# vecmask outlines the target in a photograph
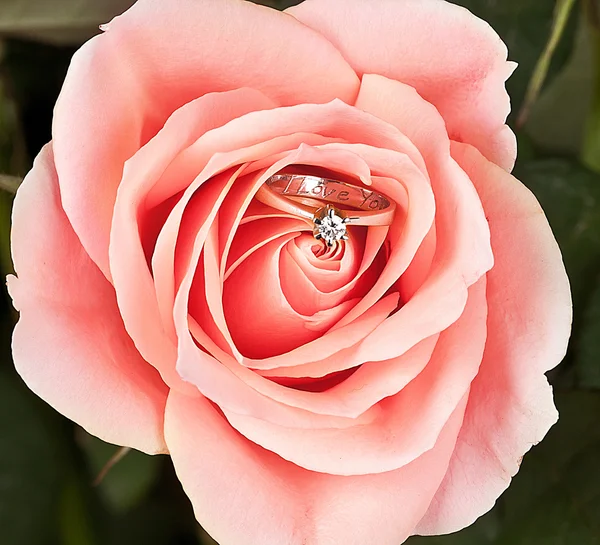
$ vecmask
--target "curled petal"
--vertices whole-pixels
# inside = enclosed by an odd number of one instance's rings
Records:
[[[129,10],[104,27],[105,32],[86,43],[74,56],[55,110],[53,130],[57,168],[65,211],[85,249],[105,274],[109,277],[108,254],[111,217],[124,163],[161,128],[168,117],[181,106],[208,93],[250,87],[262,92],[278,104],[323,103],[336,98],[352,102],[358,89],[358,78],[337,50],[323,37],[290,17],[275,10],[234,0],[168,0],[140,0]],[[228,35],[238,37],[233,40],[221,39],[225,28]],[[271,47],[275,43],[285,43],[286,47]]]
[[[478,371],[486,339],[486,319],[485,278],[470,288],[467,308],[457,322],[441,334],[430,361],[422,373],[395,395],[385,399],[375,406],[379,409],[373,421],[352,427],[329,429],[306,429],[286,427],[224,409],[224,414],[232,425],[251,441],[306,469],[336,475],[354,475],[390,471],[406,465],[433,447],[448,419],[461,403]]]
[[[150,271],[142,242],[143,225],[148,215],[157,213],[155,208],[148,209],[146,202],[147,194],[176,155],[195,141],[203,134],[249,111],[273,107],[273,103],[259,92],[247,89],[241,89],[236,91],[209,94],[186,105],[174,113],[159,133],[143,147],[126,163],[123,178],[118,191],[113,217],[109,252],[111,272],[120,309],[126,327],[143,356],[160,371],[165,381],[172,387],[184,388],[175,372],[176,350],[176,341],[165,323],[161,320],[159,302],[155,293],[155,279]],[[173,267],[165,271],[169,264],[168,261],[162,263],[161,273],[173,277]]]
[[[13,211],[12,250],[17,277],[9,278],[9,289],[21,317],[15,329],[13,340],[13,354],[16,369],[30,388],[60,412],[103,440],[132,447],[150,453],[164,452],[163,419],[167,389],[154,369],[142,359],[124,328],[111,285],[85,252],[62,209],[51,144],[44,148],[18,191]]]
[[[168,400],[165,423],[166,437],[177,474],[192,502],[197,519],[215,539],[222,543],[259,543],[263,545],[293,545],[335,543],[401,543],[408,537],[425,511],[446,470],[462,419],[464,403],[452,415],[434,447],[409,465],[395,471],[373,475],[343,477],[307,471],[259,447],[238,434],[206,399],[189,397],[173,390]],[[262,483],[257,491],[256,482]]]
[[[473,180],[489,218],[492,244],[496,260],[494,268],[488,273],[489,335],[480,371],[473,384],[464,422],[448,473],[427,514],[416,529],[419,534],[433,534],[454,532],[468,525],[492,507],[518,470],[521,458],[531,447],[539,442],[557,419],[551,390],[544,373],[560,362],[566,351],[572,314],[569,285],[558,247],[542,210],[531,192],[516,179],[488,161],[474,147],[453,142],[452,154]]]
[[[375,2],[360,0],[308,0],[286,11],[308,26],[320,32],[337,47],[359,75],[378,74],[413,86],[418,93],[439,110],[446,122],[451,138],[469,143],[479,148],[486,157],[509,171],[514,164],[516,153],[516,141],[513,133],[504,125],[510,109],[510,102],[504,84],[516,65],[507,61],[507,48],[489,25],[466,10],[449,2],[437,0],[379,0]]]

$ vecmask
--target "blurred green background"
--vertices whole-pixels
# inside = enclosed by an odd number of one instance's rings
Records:
[[[508,85],[514,109],[509,122],[518,134],[520,154],[515,173],[540,199],[561,246],[572,284],[575,309],[574,330],[568,354],[563,364],[549,374],[561,417],[544,442],[528,453],[517,477],[493,510],[470,528],[451,536],[409,539],[411,545],[600,545],[600,0],[459,0],[461,4],[491,23],[509,46],[510,58],[520,65]],[[93,484],[100,471],[119,450],[90,436],[59,415],[28,391],[14,371],[10,354],[10,333],[16,316],[5,293],[1,294],[0,376],[0,545],[187,545],[213,543],[198,527],[167,456],[149,457],[132,451],[116,464],[99,485]],[[50,139],[52,109],[73,52],[105,22],[131,5],[133,0],[0,0],[0,188],[0,265],[3,275],[10,272],[9,233],[12,192],[43,144]],[[263,2],[280,9],[296,2]]]

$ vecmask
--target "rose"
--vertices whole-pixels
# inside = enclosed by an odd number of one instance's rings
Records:
[[[505,124],[510,105],[503,83],[513,70],[504,45],[488,25],[461,8],[437,0],[310,0],[284,13],[233,0],[142,0],[76,53],[54,113],[53,142],[42,150],[15,201],[12,244],[16,275],[8,283],[20,318],[12,343],[16,367],[30,388],[60,411],[102,439],[151,453],[169,452],[199,521],[223,544],[397,544],[413,533],[432,534],[458,530],[488,510],[518,469],[521,457],[557,419],[545,373],[564,356],[571,316],[568,284],[557,245],[535,197],[509,173],[515,158],[515,139]],[[308,225],[252,199],[260,184],[287,165],[305,165],[386,194],[398,204],[394,223],[389,227],[357,228],[334,258],[317,257]]]

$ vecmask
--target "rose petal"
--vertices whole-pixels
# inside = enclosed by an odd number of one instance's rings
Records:
[[[444,119],[436,107],[422,97],[414,87],[379,75],[371,74],[365,74],[362,79],[361,85],[355,106],[360,109],[377,117],[398,128],[419,150],[426,162],[430,175],[440,175],[450,157],[450,143]]]
[[[338,307],[343,301],[335,303],[336,306],[327,308],[327,321],[321,321],[320,330],[306,328],[306,322],[312,318],[299,313],[290,305],[282,289],[279,264],[283,247],[291,236],[268,243],[252,254],[236,269],[223,286],[223,304],[226,320],[236,346],[245,357],[257,359],[287,352],[318,338],[341,318]]]
[[[423,238],[430,228],[434,213],[434,204],[431,189],[419,170],[405,155],[396,151],[381,149],[359,144],[327,144],[311,149],[307,145],[299,152],[304,154],[300,163],[305,164],[321,161],[324,165],[331,164],[338,155],[345,158],[345,163],[349,164],[352,157],[359,157],[379,174],[396,174],[400,180],[379,177],[373,179],[373,188],[388,195],[394,200],[404,201],[407,193],[412,207],[406,218],[397,217],[393,226],[396,235],[392,237],[392,251],[383,271],[366,297],[362,300],[336,324],[335,328],[346,326],[355,320],[388,291],[409,264]],[[334,345],[331,338],[325,336],[285,353],[266,358],[257,358],[245,357],[244,362],[247,366],[257,369],[270,369],[314,361],[309,354],[320,354],[322,359],[356,343],[359,339],[345,336],[343,346]],[[354,366],[371,359],[366,356],[343,368]],[[354,281],[348,284],[348,289],[354,287]],[[315,158],[309,160],[309,154]]]
[[[228,262],[223,279],[225,282],[236,268],[258,249],[279,238],[283,235],[294,233],[299,233],[307,228],[306,222],[295,217],[288,215],[285,217],[268,217],[246,223],[238,228],[235,236],[232,240],[231,248],[228,257]]]
[[[446,426],[434,448],[406,467],[389,473],[351,477],[342,477],[310,472],[296,466],[253,444],[234,431],[214,407],[203,398],[192,398],[173,391],[168,400],[165,425],[167,440],[176,471],[193,506],[197,519],[219,543],[259,543],[263,545],[292,545],[336,543],[353,544],[364,543],[397,544],[405,540],[425,511],[446,469],[462,419],[463,407],[459,407]]]
[[[237,166],[237,176],[249,170],[248,162],[263,154],[269,155],[274,152],[289,154],[289,149],[295,149],[304,139],[303,135],[290,135],[259,143],[255,145],[231,151],[218,153],[215,151],[207,157],[208,161],[205,166],[200,165],[200,174],[194,176],[166,220],[157,240],[152,260],[154,285],[163,323],[165,330],[174,332],[172,309],[181,278],[176,279],[172,272],[176,267],[176,254],[183,217],[189,203],[203,184],[209,184],[211,178]],[[235,229],[245,209],[262,182],[257,180],[264,174],[260,171],[240,177],[239,182],[228,188],[219,207],[219,228],[223,225],[229,230]],[[179,246],[178,255],[185,254],[184,263],[196,263],[202,247],[202,240],[199,240],[197,254],[191,255],[194,250],[193,246],[183,253]],[[230,247],[231,232],[226,232],[222,235],[228,239],[223,248],[219,246],[220,251],[224,252],[220,258],[220,275],[223,270],[223,262]],[[204,204],[216,210],[213,196],[208,196]],[[239,360],[243,358],[231,342],[230,350]],[[232,213],[232,203],[241,205],[241,209],[236,213]],[[189,241],[193,243],[198,233],[191,232]]]
[[[273,103],[260,93],[249,89],[241,89],[236,91],[209,94],[186,105],[174,113],[156,137],[138,151],[126,164],[122,181],[118,189],[111,231],[111,242],[109,251],[111,272],[122,316],[126,327],[143,356],[158,369],[166,382],[172,387],[184,387],[175,372],[176,343],[171,332],[161,321],[154,283],[140,239],[140,225],[149,213],[156,214],[156,209],[147,210],[145,201],[146,195],[176,154],[199,138],[204,133],[250,111],[273,107]],[[172,266],[165,274],[173,276]]]
[[[105,32],[88,42],[75,54],[55,110],[53,129],[57,165],[64,208],[84,247],[105,274],[109,276],[108,257],[109,235],[113,208],[124,162],[157,132],[172,113],[184,104],[207,93],[250,87],[261,91],[280,104],[323,103],[337,97],[350,102],[355,98],[358,86],[356,75],[333,46],[320,35],[282,13],[253,4],[228,0],[169,0],[140,0],[128,11],[105,26]],[[224,30],[236,40],[222,40]],[[286,47],[272,47],[279,43]]]
[[[290,218],[289,214],[278,211],[267,206],[254,199],[254,179],[251,175],[240,179],[234,186],[220,208],[219,215],[220,276],[224,280],[226,276],[227,265],[230,261],[229,254],[240,226],[245,223],[254,221],[255,219],[271,217]],[[293,138],[296,143],[304,142],[311,145],[317,145],[331,140],[319,135],[307,134],[301,136],[296,134]],[[281,143],[285,140],[288,144],[288,149],[292,149],[292,140],[286,139],[278,139]],[[248,171],[251,171],[252,165],[248,165]],[[286,147],[280,147],[281,151]]]
[[[293,312],[288,316],[297,322],[297,327],[293,327],[277,312],[285,307],[285,316],[293,309],[293,303],[299,297],[307,300],[318,299],[325,305],[318,310],[321,315],[327,310],[327,321],[322,322],[322,328],[329,328],[344,315],[336,311],[346,293],[355,287],[358,276],[334,293],[318,295],[317,290],[298,276],[286,277],[294,271],[289,265],[285,255],[279,253],[271,264],[270,273],[260,274],[255,269],[263,263],[252,256],[243,268],[249,273],[240,279],[240,268],[229,279],[224,292],[226,299],[234,303],[230,308],[228,319],[231,329],[243,333],[244,339],[238,336],[236,343],[243,354],[253,361],[250,366],[263,369],[262,362],[256,360],[271,355],[281,354],[312,341],[304,324],[306,317]],[[433,220],[433,200],[430,189],[420,172],[400,153],[388,151],[385,160],[376,161],[372,168],[398,174],[402,179],[401,184],[394,180],[382,188],[374,187],[394,199],[400,187],[402,191],[400,199],[404,198],[404,191],[407,187],[415,208],[421,214],[413,213],[411,218],[424,227],[420,230],[409,221],[401,230],[403,237],[409,236],[406,243],[398,242],[399,252],[393,250],[385,272],[378,281],[380,291],[372,295],[372,305],[402,273],[401,260],[405,260],[404,268],[410,261],[410,253],[416,251],[419,241],[429,228],[427,221]],[[360,164],[353,169],[349,167],[360,157],[348,152],[359,148],[343,144],[328,144],[314,148],[306,146],[300,148],[295,162],[311,165],[321,165],[333,168],[338,164],[337,170],[344,168],[350,173],[356,171]],[[271,291],[267,290],[263,293],[262,286],[277,286],[279,300],[264,305]],[[272,324],[269,329],[270,333],[269,344],[257,342],[256,331],[264,331],[268,324]],[[277,331],[285,332],[286,344],[281,345],[278,340]],[[244,301],[246,312],[238,308],[237,301]],[[293,301],[286,300],[285,293],[295,293]],[[251,346],[264,350],[259,355]],[[310,331],[318,333],[317,329],[311,326]],[[346,313],[344,323],[350,323]],[[401,256],[397,266],[397,254]]]
[[[217,259],[218,231],[218,221],[217,217],[220,205],[244,168],[243,164],[237,171],[232,169],[207,180],[187,206],[179,232],[175,259],[175,285],[180,285],[185,279],[191,268],[200,267],[198,277],[205,288],[201,297],[206,303],[207,321],[212,327],[211,339],[223,350],[239,358],[239,354],[227,327],[220,302],[222,292]],[[198,264],[199,257],[197,250],[203,243],[207,250]],[[156,266],[164,266],[161,262]]]
[[[181,348],[180,370],[186,378],[222,407],[230,408],[240,414],[254,415],[263,420],[284,426],[313,429],[328,427],[325,419],[314,413],[354,417],[358,417],[383,398],[397,393],[419,373],[430,360],[433,349],[436,345],[436,337],[423,341],[402,356],[385,362],[367,363],[339,385],[318,395],[283,387],[270,381],[265,381],[252,372],[224,359],[221,360],[231,372],[257,392],[249,391],[216,361],[210,366],[203,353],[199,353],[194,345],[188,345],[183,336]],[[468,360],[474,365],[465,365],[464,354],[460,344],[455,344],[459,349],[459,364],[449,366],[445,372],[435,368],[428,370],[429,376],[433,373],[434,379],[425,378],[421,381],[427,391],[429,383],[441,385],[443,405],[452,402],[446,392],[446,381],[451,384],[456,392],[470,381],[480,361],[481,351],[477,353],[478,345],[474,342],[468,350],[475,349],[475,357]],[[445,356],[447,341],[437,351],[443,355],[435,359],[443,364],[449,360]],[[420,390],[416,390],[415,406],[425,397]],[[458,372],[459,376],[449,377],[446,372]],[[336,428],[342,427],[339,420],[333,420]],[[289,411],[290,407],[298,407],[297,411]],[[289,408],[285,409],[280,403],[288,404]],[[433,425],[429,431],[436,434]],[[314,414],[304,413],[305,408]]]
[[[379,75],[365,74],[362,79],[360,91],[355,105],[362,110],[370,113],[394,125],[415,144],[425,159],[430,177],[442,184],[447,177],[455,175],[456,166],[450,156],[450,145],[445,122],[436,108],[421,97],[413,87]],[[399,284],[401,295],[404,301],[409,300],[421,286],[430,271],[436,248],[435,228],[428,233]]]
[[[336,261],[340,265],[339,270],[328,271],[314,265],[309,260],[307,253],[314,256],[312,247],[316,242],[313,235],[306,233],[286,244],[281,253],[279,265],[279,273],[282,290],[288,303],[298,312],[305,315],[311,315],[325,309],[331,308],[349,299],[362,297],[372,283],[372,277],[377,277],[377,273],[381,266],[381,258],[371,270],[371,274],[358,276],[360,261],[360,254],[364,252],[364,246],[365,232],[350,232],[350,239],[344,244],[343,255]],[[298,249],[300,244],[304,246],[303,250]]]
[[[325,104],[307,104],[265,111],[253,112],[234,120],[222,127],[206,134],[177,158],[165,173],[159,185],[155,187],[148,196],[149,206],[163,201],[187,187],[207,163],[218,153],[228,152],[266,143],[272,140],[286,136],[311,134],[352,143],[362,143],[378,148],[392,149],[406,155],[426,177],[427,169],[419,151],[411,141],[395,127],[371,115],[338,100]],[[267,168],[266,164],[259,168]]]
[[[245,372],[225,357],[220,363],[199,350],[190,338],[187,311],[187,291],[191,282],[192,276],[188,274],[179,289],[179,294],[175,301],[175,316],[179,342],[179,354],[178,369],[184,378],[197,385],[203,393],[221,405],[232,407],[243,412],[281,421],[290,424],[290,418],[304,426],[309,415],[291,414],[289,409],[272,404],[272,400],[251,393],[231,372],[239,377],[244,376],[243,381],[249,383],[254,379],[259,379],[258,385],[253,384],[253,388],[271,385],[284,398],[288,390],[258,377],[252,372]],[[329,110],[340,115],[339,119],[335,117],[323,118],[311,119],[315,105],[304,111],[304,116],[297,120],[302,123],[316,124],[320,131],[329,130],[334,126],[352,127],[357,110],[335,103],[327,106]],[[305,146],[298,150],[296,156],[288,154],[256,180],[256,187],[269,176],[271,171],[275,172],[290,163],[298,162],[304,165],[313,153],[316,157],[325,152]],[[237,160],[243,160],[244,154],[251,157],[251,148],[233,153],[215,155],[201,177],[210,175],[210,170],[217,171]],[[347,331],[339,330],[340,338],[351,345],[356,342],[349,333],[355,328],[362,333],[359,338],[365,335],[365,325],[362,321],[356,324],[349,324]],[[382,132],[376,135],[380,142],[384,142],[386,138],[393,147],[400,146],[406,150],[405,142],[396,136],[386,137],[400,133],[390,133],[384,124]],[[273,124],[282,121],[288,115],[296,116],[300,109],[280,110],[276,117],[271,116],[269,130],[274,131]],[[327,402],[327,407],[322,409],[331,415],[333,411],[344,413],[345,408],[336,403]],[[364,126],[368,126],[375,118],[358,114]],[[262,117],[261,112],[240,118],[240,122],[252,117],[255,121]],[[349,158],[347,150],[335,150],[340,157],[344,151]],[[200,243],[196,251],[199,258],[202,247]],[[197,340],[203,335],[201,331],[194,334]],[[186,192],[194,191],[194,185],[190,185]],[[256,131],[256,123],[247,128]],[[230,137],[240,133],[236,131],[230,133]],[[234,121],[230,124],[229,128],[238,123]],[[190,263],[195,263],[197,258],[192,258]],[[191,275],[195,274],[194,270],[190,269]],[[210,319],[210,313],[206,313],[206,317]],[[227,364],[224,370],[222,363]]]
[[[165,309],[171,309],[175,291],[172,275],[160,276],[160,270],[168,271],[175,247],[179,221],[187,202],[198,186],[209,177],[234,165],[288,149],[292,142],[297,146],[306,139],[306,132],[312,132],[326,138],[341,137],[365,141],[375,146],[389,147],[405,153],[422,171],[426,171],[422,158],[412,143],[392,126],[339,101],[323,105],[303,105],[295,107],[278,109],[274,112],[255,112],[239,118],[218,129],[208,132],[174,162],[148,196],[147,205],[152,207],[184,189],[186,193],[173,209],[157,242],[154,257],[163,266],[154,273],[159,300],[165,300],[161,307]],[[237,220],[229,211],[226,216],[230,229],[234,228]],[[249,201],[251,194],[242,192],[240,201],[246,206]],[[168,322],[169,316],[163,312],[163,320]]]
[[[164,253],[170,254],[174,244],[173,240],[177,231],[182,212],[185,208],[186,204],[203,180],[233,164],[248,160],[256,150],[261,150],[275,142],[271,141],[232,152],[215,155],[209,162],[207,166],[191,185],[186,190],[183,197],[175,206],[162,231],[158,241],[155,253],[155,259],[163,252],[161,240],[165,233],[171,233],[170,237],[165,238]],[[255,191],[266,178],[290,164],[320,165],[325,157],[328,165],[333,165],[340,170],[346,169],[358,176],[364,170],[362,177],[368,177],[368,167],[360,157],[344,149],[328,150],[301,145],[294,154],[288,154],[284,156],[257,179],[255,183]],[[355,115],[363,116],[357,111],[343,106],[340,111],[345,115],[339,122],[346,123]],[[324,324],[322,328],[329,327],[341,318],[342,313],[337,310],[335,315]],[[234,344],[230,342],[230,348],[233,354],[239,358],[238,351]],[[195,269],[186,274],[190,283]],[[198,257],[202,247],[201,241],[198,241]],[[375,118],[369,116],[365,121],[376,122]],[[385,191],[393,196],[395,190],[390,189]],[[172,282],[172,276],[167,276],[164,280]],[[338,104],[331,104],[332,109],[338,109]],[[191,263],[196,263],[195,258],[191,257]],[[225,327],[221,326],[219,330],[225,331]],[[289,111],[285,114],[293,114],[297,113]],[[161,281],[157,276],[155,283]],[[411,167],[407,163],[404,168]],[[324,318],[321,314],[319,321]],[[395,154],[402,158],[401,154]],[[184,290],[188,288],[179,288]]]
[[[349,238],[345,243],[336,245],[335,250],[316,258],[315,253],[322,250],[322,243],[316,240],[312,233],[306,232],[290,244],[286,245],[285,252],[285,257],[280,264],[280,268],[282,280],[287,277],[284,268],[293,269],[295,276],[308,287],[310,286],[317,292],[324,295],[333,293],[347,285],[357,275],[360,264],[360,256],[364,253],[367,228],[357,229],[348,226],[347,231]],[[339,266],[334,270],[324,268],[320,263],[325,263],[330,266],[335,263]],[[294,290],[294,283],[292,283],[290,292],[296,295],[304,290]],[[327,305],[316,303],[317,308],[322,308]]]
[[[323,154],[327,153],[331,154],[339,150],[349,151],[358,155],[368,164],[372,172],[379,176],[371,188],[388,196],[393,201],[403,202],[405,199],[409,204],[404,215],[399,208],[390,229],[390,250],[388,258],[381,273],[369,291],[355,307],[335,327],[340,327],[353,321],[387,292],[401,276],[410,264],[421,243],[431,227],[434,219],[435,209],[434,195],[426,179],[411,161],[404,154],[388,149],[381,149],[361,144],[327,144],[320,147]]]
[[[437,0],[379,0],[375,2],[360,0],[308,0],[286,11],[308,26],[320,32],[336,46],[360,76],[367,74],[379,74],[405,83],[414,87],[422,97],[436,106],[445,120],[452,138],[475,145],[491,160],[508,170],[512,168],[516,155],[516,141],[513,133],[504,124],[510,109],[510,102],[503,83],[514,70],[515,64],[507,62],[507,48],[489,25],[465,9],[450,3]]]
[[[239,365],[232,357],[225,354],[218,360],[198,350],[195,344],[185,337],[180,344],[182,354],[179,367],[183,377],[198,386],[198,390],[209,395],[211,400],[217,400],[216,405],[232,406],[240,411],[255,415],[283,425],[309,429],[330,428],[344,428],[350,426],[361,425],[372,421],[378,414],[377,408],[360,414],[348,416],[344,407],[336,400],[324,399],[317,408],[320,412],[312,411],[300,408],[294,404],[298,395],[306,395],[307,392],[291,389],[258,376],[254,372]],[[201,343],[206,340],[206,335],[190,316],[189,323],[191,334]],[[288,403],[278,401],[277,396]],[[306,398],[300,401],[307,405]]]
[[[310,396],[303,392],[283,387],[258,375],[241,365],[229,354],[218,347],[210,337],[213,333],[213,315],[209,312],[207,303],[201,308],[201,299],[197,298],[194,314],[204,321],[202,329],[190,316],[185,321],[185,291],[180,291],[175,304],[175,315],[179,341],[178,371],[184,379],[197,386],[201,392],[222,407],[229,407],[244,414],[246,413],[287,425],[306,427],[329,427],[326,423],[332,421],[339,427],[338,417],[347,418],[351,410],[336,398]],[[373,306],[361,320],[331,334],[333,338],[355,334],[354,329],[369,331],[383,320],[397,305],[397,296],[391,294]],[[213,254],[206,263],[212,267],[212,277],[217,271],[216,243],[208,244],[209,238],[202,255]],[[190,332],[199,344],[215,355],[216,359],[199,349],[193,341]],[[204,280],[204,275],[198,275],[196,281]],[[359,414],[352,414],[355,419]]]
[[[332,418],[324,418],[320,415],[305,414],[296,409],[281,407],[277,403],[251,390],[236,377],[244,376],[244,380],[256,380],[279,390],[284,393],[289,390],[257,376],[251,371],[240,367],[227,352],[221,350],[203,329],[207,328],[210,335],[226,330],[217,328],[214,320],[219,318],[220,309],[208,309],[208,298],[219,297],[219,286],[215,284],[218,274],[218,245],[214,240],[214,233],[213,240],[209,238],[204,246],[204,238],[199,235],[195,241],[189,269],[182,282],[175,300],[174,316],[179,345],[178,371],[184,379],[191,382],[212,399],[226,405],[231,402],[234,407],[242,407],[254,414],[268,414],[269,418],[283,418],[285,422],[290,422],[290,418],[306,425],[306,421],[330,421]],[[190,288],[201,252],[204,256],[203,274],[196,276],[196,281],[212,278],[211,285],[217,287],[217,293],[203,288],[207,295],[206,305],[202,314],[203,330],[187,314],[188,297]],[[272,167],[273,173],[298,157],[310,158],[305,154],[310,148],[302,148],[295,154],[290,155]],[[194,338],[211,353],[218,354],[219,362],[199,349],[190,337],[190,328],[194,330]],[[271,174],[267,171],[255,181],[256,188]],[[229,154],[224,154],[215,160],[220,161]],[[212,231],[219,225],[215,222]],[[196,304],[201,303],[203,299],[199,299]],[[365,327],[363,323],[358,327]]]
[[[440,336],[430,362],[422,373],[397,394],[382,401],[377,406],[381,410],[373,422],[356,427],[327,429],[304,429],[279,426],[251,416],[237,414],[224,408],[224,413],[231,425],[251,441],[306,469],[336,475],[353,475],[391,471],[409,463],[433,447],[446,422],[464,397],[477,373],[485,345],[487,308],[485,294],[485,278],[469,289],[469,299],[463,315]]]
[[[154,261],[163,253],[167,257],[160,260],[163,271],[165,262],[168,263],[180,226],[183,211],[194,194],[204,181],[223,169],[223,165],[229,166],[250,159],[253,153],[277,144],[276,139],[253,146],[232,152],[215,155],[201,173],[185,191],[181,199],[175,206],[165,224],[157,242]],[[291,164],[316,164],[321,158],[321,153],[312,147],[302,144],[295,152],[285,153],[279,161],[274,162],[266,172],[258,172],[259,176],[255,177],[253,192],[257,191],[260,185],[270,176]],[[243,359],[236,345],[231,338],[229,332],[230,327],[226,322],[223,311],[219,307],[214,291],[206,283],[204,291],[211,296],[203,319],[229,346],[229,352],[239,360]],[[193,245],[193,251],[188,260],[187,271],[178,290],[177,296],[184,299],[187,307],[188,293],[196,272],[197,264],[203,245],[205,233],[203,230],[196,235]],[[349,169],[354,165],[352,172],[368,178],[368,166],[357,156],[339,151],[334,157],[345,160],[339,165],[340,169],[350,163]],[[318,318],[322,331],[336,323],[347,310],[345,307],[338,306],[337,308],[323,309],[329,316],[320,313]],[[172,275],[166,274],[163,280],[159,277],[157,268],[154,281],[159,285],[167,283],[167,297],[170,297],[169,291],[175,287]],[[288,304],[286,310],[291,311],[298,323],[298,316]],[[215,205],[212,197],[205,200],[207,205]],[[186,315],[176,312],[179,320],[183,320]],[[307,332],[315,331],[314,322],[311,330],[302,328]],[[214,281],[219,281],[215,276]],[[267,164],[272,163],[270,159]]]
[[[21,317],[15,329],[13,340],[13,354],[16,369],[30,388],[59,411],[105,441],[128,446],[150,453],[164,452],[163,419],[167,390],[154,369],[142,359],[123,327],[112,287],[82,248],[61,207],[58,183],[53,163],[52,146],[44,148],[18,191],[13,210],[12,253],[18,278],[9,278],[10,292]]]
[[[521,458],[531,447],[539,442],[557,419],[550,388],[544,373],[560,362],[566,351],[572,315],[569,285],[558,247],[542,210],[531,192],[517,180],[485,159],[471,146],[453,143],[452,153],[474,182],[484,205],[489,220],[496,264],[488,274],[489,335],[481,369],[473,384],[464,423],[448,473],[427,514],[416,529],[419,534],[434,534],[454,532],[468,525],[492,507],[518,470]]]
[[[380,325],[358,348],[353,356],[359,361],[378,361],[395,357],[425,338],[442,331],[457,319],[463,311],[467,298],[467,288],[484,275],[494,264],[489,238],[489,228],[481,203],[472,183],[452,158],[448,157],[444,164],[443,176],[432,173],[431,181],[436,200],[436,249],[430,271],[425,281],[393,316]],[[346,319],[361,308],[358,304]],[[402,331],[403,335],[399,337],[397,331]]]

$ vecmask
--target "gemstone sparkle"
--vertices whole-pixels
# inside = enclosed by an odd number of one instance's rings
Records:
[[[348,240],[347,232],[346,221],[338,212],[334,207],[328,206],[317,212],[314,219],[314,224],[313,235],[318,240],[322,240],[330,247],[337,242],[341,240]]]

